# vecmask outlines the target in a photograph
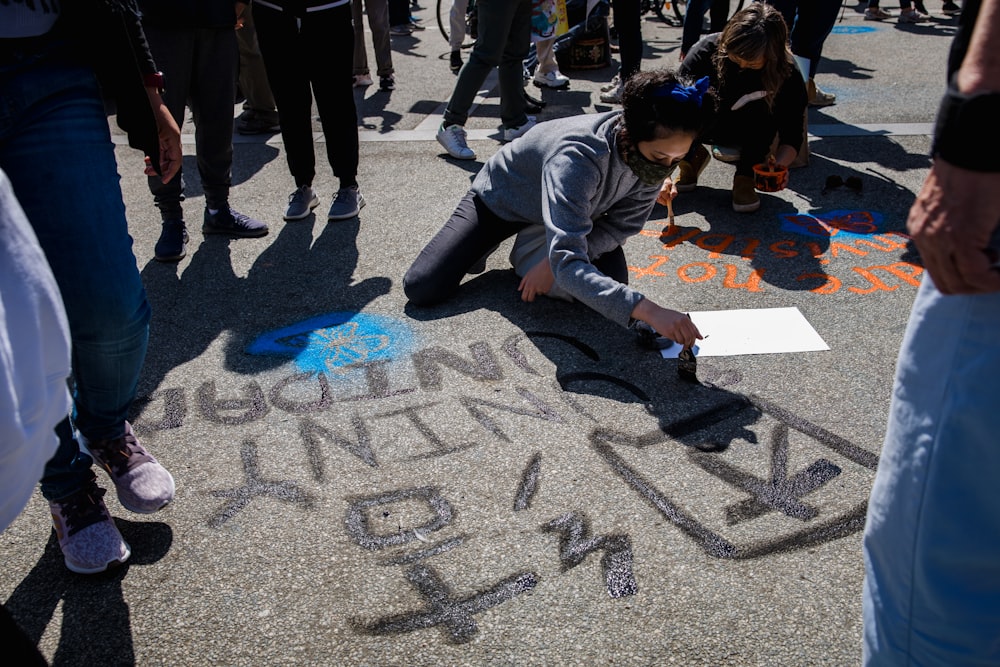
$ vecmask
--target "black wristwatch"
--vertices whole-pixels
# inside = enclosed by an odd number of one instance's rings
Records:
[[[959,91],[954,78],[942,100],[935,125],[932,155],[960,168],[981,172],[1000,172],[1000,92],[967,94]]]
[[[162,73],[158,71],[153,73],[148,73],[143,75],[143,82],[145,87],[151,87],[156,89],[158,93],[162,95],[164,91],[164,77]]]

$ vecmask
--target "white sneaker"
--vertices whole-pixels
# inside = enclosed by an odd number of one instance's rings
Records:
[[[600,101],[605,103],[614,104],[621,104],[623,91],[623,85],[620,81],[617,86],[606,91],[600,94]]]
[[[558,88],[562,88],[569,85],[570,79],[561,73],[557,69],[543,74],[539,71],[535,72],[533,79],[534,84],[539,87]]]
[[[527,116],[527,122],[518,127],[511,128],[505,127],[503,130],[503,141],[509,142],[521,136],[537,124],[535,116]]]
[[[894,17],[891,13],[879,7],[867,8],[864,13],[864,20],[883,20]]]
[[[915,9],[911,9],[910,11],[901,11],[897,20],[900,23],[909,24],[926,22],[930,20],[929,16]]]
[[[601,87],[601,92],[607,92],[613,90],[617,88],[621,85],[620,80],[620,75],[616,74],[611,81],[607,84]]]
[[[467,146],[466,132],[463,126],[455,124],[445,127],[443,123],[437,133],[436,138],[449,154],[456,159],[471,160],[476,158],[475,152]]]
[[[361,75],[354,75],[353,80],[353,87],[365,87],[373,85],[373,80],[369,74],[363,74]]]

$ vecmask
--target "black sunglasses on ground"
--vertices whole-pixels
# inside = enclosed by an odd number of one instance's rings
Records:
[[[858,176],[851,176],[845,179],[838,175],[831,175],[827,177],[822,193],[823,195],[835,189],[842,187],[846,187],[850,190],[858,194],[862,193],[863,187],[863,180]]]

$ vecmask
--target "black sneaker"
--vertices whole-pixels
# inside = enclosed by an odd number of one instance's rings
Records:
[[[524,93],[523,92],[527,105],[525,111],[529,114],[540,113],[547,103],[540,99],[534,97],[529,94],[525,88]]]
[[[461,52],[458,50],[452,50],[450,56],[450,68],[453,73],[458,73],[463,65],[463,61],[461,57]]]
[[[945,15],[950,16],[956,16],[960,14],[962,10],[960,6],[955,2],[949,0],[942,5],[942,11]]]
[[[170,219],[162,221],[161,233],[154,249],[154,259],[163,262],[175,262],[185,257],[188,238],[185,222],[181,219]]]
[[[380,83],[379,87],[381,91],[391,91],[395,89],[395,80],[393,74],[389,74],[388,76],[380,77]]]
[[[244,110],[236,120],[235,126],[238,133],[243,135],[272,134],[280,131],[280,125],[275,114],[274,118],[269,118],[263,117],[252,110]]]
[[[203,234],[222,234],[234,237],[261,237],[268,233],[267,225],[227,207],[219,210],[214,216],[208,209],[205,210],[202,230]]]

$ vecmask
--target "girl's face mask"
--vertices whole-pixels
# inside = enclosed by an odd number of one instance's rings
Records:
[[[623,159],[632,172],[646,185],[660,185],[673,171],[679,161],[687,154],[694,139],[692,135],[680,133],[672,133],[664,137],[640,142],[635,146],[625,137],[621,141]]]

